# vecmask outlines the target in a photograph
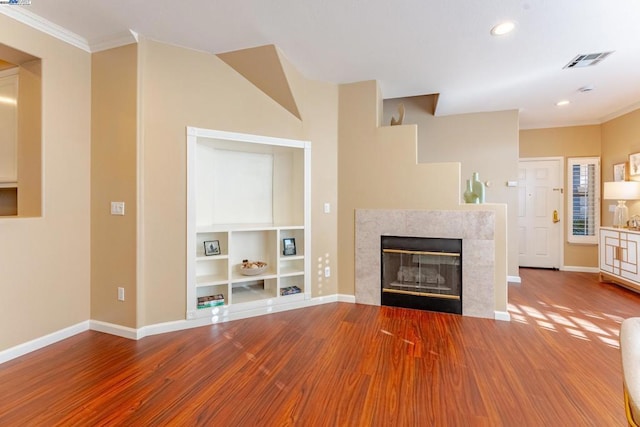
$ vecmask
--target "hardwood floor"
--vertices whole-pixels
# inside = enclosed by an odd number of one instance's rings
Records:
[[[595,274],[521,269],[522,284],[509,286],[511,323],[404,309],[336,303],[161,335],[133,341],[96,332],[86,332],[0,366],[0,426],[27,425],[90,425],[349,426],[621,426],[625,425],[618,334],[621,319],[640,315],[640,296],[617,286],[599,283]]]

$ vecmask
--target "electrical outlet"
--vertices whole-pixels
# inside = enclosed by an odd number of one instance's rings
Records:
[[[328,214],[329,213],[331,212],[331,204],[329,202],[325,202],[323,208],[324,213]]]
[[[119,301],[125,301],[125,292],[124,287],[118,287],[118,292],[117,297]]]
[[[329,266],[327,266],[326,268],[325,266],[324,272],[324,276],[327,278],[331,276],[331,271]]]

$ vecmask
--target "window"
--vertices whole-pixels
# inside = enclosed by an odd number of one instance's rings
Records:
[[[568,213],[569,226],[567,230],[569,243],[598,244],[597,234],[600,223],[600,157],[584,157],[582,158],[568,158]]]

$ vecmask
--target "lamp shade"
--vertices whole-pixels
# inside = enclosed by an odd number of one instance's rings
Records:
[[[619,181],[615,182],[604,182],[604,194],[603,198],[607,200],[636,200],[640,199],[640,182],[634,181]]]

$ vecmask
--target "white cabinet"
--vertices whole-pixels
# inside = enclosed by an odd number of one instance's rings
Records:
[[[640,231],[605,227],[601,227],[599,239],[599,259],[601,280],[617,283],[634,290],[640,291],[640,274],[639,269],[640,261],[639,257],[640,235]]]
[[[309,198],[310,188],[310,142],[232,133],[187,127],[187,304],[186,319],[209,318],[220,321],[275,311],[281,306],[311,299],[310,280]],[[248,275],[239,268],[245,260],[266,263],[266,268],[255,275]]]

